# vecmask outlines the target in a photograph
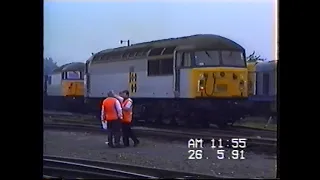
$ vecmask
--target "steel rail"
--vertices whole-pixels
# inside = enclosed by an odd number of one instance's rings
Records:
[[[51,156],[44,155],[43,159],[44,169],[44,174],[51,176],[67,178],[119,178],[142,179],[159,179],[163,178],[184,179],[192,178],[193,179],[225,179],[229,177],[225,177],[214,175],[211,176],[207,175],[186,172],[174,171],[154,168],[139,166],[134,166],[127,164],[99,161],[94,161],[85,159],[71,158],[67,157]]]
[[[136,178],[143,179],[154,179],[157,177],[148,176],[142,175],[144,174],[139,174],[131,173],[114,169],[107,168],[89,165],[87,164],[71,162],[67,159],[63,160],[57,160],[49,159],[45,158],[44,160],[43,158],[43,165],[44,174],[48,175],[49,174],[52,176],[57,176],[65,178],[85,178],[83,179],[90,178],[129,178],[138,179]]]
[[[223,140],[227,140],[231,138],[246,138],[247,140],[247,147],[251,147],[264,146],[270,148],[276,148],[277,142],[276,140],[269,138],[260,138],[244,136],[238,135],[240,136],[232,135],[214,134],[186,133],[167,131],[147,129],[135,129],[135,130],[138,135],[147,136],[153,136],[161,138],[168,138],[172,140],[188,141],[191,138],[201,138],[205,141],[211,141],[212,138],[222,138]],[[44,128],[58,129],[73,130],[87,131],[104,133],[104,130],[102,130],[101,126],[95,125],[91,125],[75,123],[69,123],[71,122],[63,123],[48,122],[44,123]]]
[[[93,121],[96,117],[92,115],[82,114],[66,112],[50,112],[44,111],[43,115],[45,116],[43,117],[47,117],[59,120],[63,120],[63,118],[68,118],[79,121],[79,118],[83,119],[79,122],[86,122],[94,124],[99,124],[99,121]],[[256,132],[267,134],[275,134],[275,131],[270,130],[266,129],[256,129],[248,127],[230,127],[226,130],[216,129],[213,130],[218,131],[228,131],[231,133],[235,133],[248,134]],[[168,128],[167,126],[163,125],[163,128]],[[151,126],[147,124],[146,124],[145,126]],[[182,126],[178,128],[183,128],[183,126]],[[210,129],[212,128],[208,128],[206,129]]]

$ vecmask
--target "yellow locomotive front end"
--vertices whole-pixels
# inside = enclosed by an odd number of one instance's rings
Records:
[[[63,91],[63,95],[67,97],[74,97],[72,98],[80,97],[84,95],[84,85],[83,81],[79,80],[81,81],[75,81],[77,80],[70,81],[66,80],[62,82]]]
[[[196,98],[202,97],[211,98],[215,97],[216,98],[248,98],[247,79],[248,73],[246,68],[241,68],[219,67],[216,68],[196,68],[192,70],[191,75],[191,81],[192,81],[190,89],[191,89],[191,97]]]
[[[48,79],[47,90],[44,102],[44,107],[51,110],[66,111],[70,111],[77,110],[83,106],[84,86],[84,80],[83,76],[84,70],[84,63],[80,62],[69,63],[61,66],[59,68],[55,69]]]
[[[246,63],[245,58],[245,53],[242,51],[234,51],[228,50],[213,51],[208,50],[204,51],[198,51],[194,53],[194,65],[190,72],[190,98],[204,98],[243,99],[248,98],[248,84],[247,80],[248,76],[248,72]]]
[[[244,105],[248,98],[248,71],[245,56],[245,50],[241,47],[234,45],[234,48],[223,46],[219,49],[214,49],[209,46],[203,49],[200,48],[191,50],[180,50],[176,59],[179,64],[180,60],[182,65],[181,72],[188,72],[188,83],[183,83],[188,85],[188,96],[191,103],[185,105],[195,108],[194,113],[197,115],[188,115],[191,116],[197,117],[197,121],[213,123],[221,127],[223,127],[240,119],[245,115]]]
[[[84,82],[82,73],[79,71],[67,71],[69,72],[64,72],[62,83],[62,92],[63,96],[68,97],[70,97],[74,99],[79,97],[83,97],[84,95]]]
[[[78,71],[64,71],[62,74],[62,83],[61,81],[62,89],[62,96],[63,94],[65,100],[66,110],[73,112],[85,112],[84,101],[84,85],[83,70],[81,69]]]
[[[62,92],[63,96],[75,98],[82,97],[84,94],[83,80],[71,80],[73,81],[68,80],[64,80],[63,82],[62,80]]]

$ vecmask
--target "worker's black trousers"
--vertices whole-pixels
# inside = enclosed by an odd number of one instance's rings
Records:
[[[118,120],[107,121],[108,135],[108,145],[111,147],[115,146],[119,146],[120,145],[121,131],[121,121],[120,119],[116,119]],[[114,138],[114,142],[113,140]]]
[[[129,138],[131,138],[136,145],[137,143],[138,145],[139,141],[135,135],[131,128],[131,123],[122,123],[122,128],[123,142],[125,146],[129,146]]]

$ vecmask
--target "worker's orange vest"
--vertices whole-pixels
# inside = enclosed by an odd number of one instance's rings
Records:
[[[112,97],[109,97],[107,98],[103,101],[102,106],[104,109],[104,113],[105,119],[106,121],[110,121],[117,120],[118,118],[118,113],[116,107],[116,103],[117,99]]]
[[[129,110],[123,110],[123,118],[122,122],[125,123],[131,123],[132,119],[132,108]],[[127,99],[123,101],[122,106],[123,107],[125,107],[128,102],[131,101],[131,102],[133,101],[129,98],[127,98]]]

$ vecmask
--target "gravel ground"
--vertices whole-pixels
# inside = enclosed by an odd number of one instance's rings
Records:
[[[166,169],[201,173],[211,175],[220,175],[241,178],[275,178],[276,174],[276,157],[268,155],[256,154],[249,152],[245,152],[245,160],[233,160],[225,159],[221,160],[217,159],[217,154],[215,150],[210,149],[208,145],[203,148],[203,159],[199,160],[188,160],[189,153],[188,152],[187,141],[185,144],[180,142],[169,142],[144,138],[140,138],[141,142],[140,146],[135,148],[134,147],[117,149],[110,149],[105,143],[106,137],[100,134],[84,132],[69,132],[53,130],[44,130],[44,154],[46,155],[65,156],[96,160],[101,160],[124,163],[143,166],[162,168]],[[226,150],[226,155],[231,153]]]

